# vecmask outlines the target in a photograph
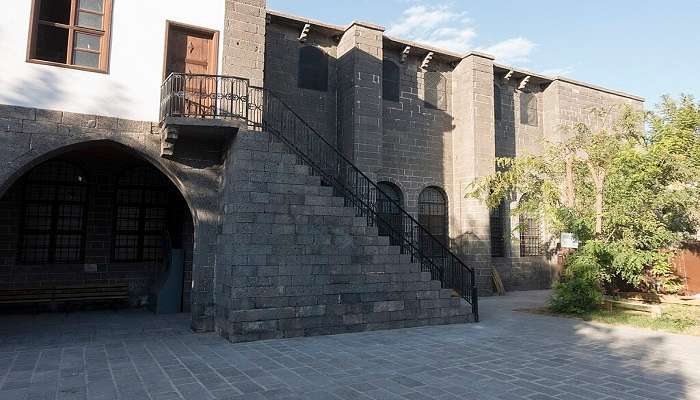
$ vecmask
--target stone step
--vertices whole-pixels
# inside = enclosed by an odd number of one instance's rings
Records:
[[[413,321],[427,319],[436,319],[436,323],[444,323],[441,318],[449,318],[462,317],[464,322],[469,320],[470,309],[459,305],[434,303],[429,301],[413,304],[402,301],[379,301],[357,305],[316,305],[304,306],[232,311],[228,313],[227,318],[235,334],[257,333],[271,331],[280,331],[287,332],[322,327],[333,327],[345,324],[375,324],[382,329],[387,329],[382,324],[393,322]]]
[[[334,188],[322,186],[315,186],[295,184],[275,183],[267,183],[265,188],[269,193],[276,194],[297,194],[306,195],[304,194],[319,196],[323,196],[327,197],[334,196],[333,189]]]
[[[327,311],[336,315],[344,309],[350,312],[355,312],[370,303],[384,301],[403,301],[406,308],[414,308],[422,303],[432,308],[436,305],[443,306],[471,307],[467,302],[460,298],[446,297],[442,295],[443,290],[412,291],[375,292],[371,293],[312,296],[285,296],[263,297],[252,297],[239,304],[237,309],[262,309],[286,307],[325,306]]]
[[[299,185],[313,185],[320,186],[320,177],[294,173],[267,172],[263,171],[239,170],[230,181],[234,186],[239,182],[264,183],[273,183]]]
[[[239,143],[242,147],[240,160],[230,160],[238,169],[237,178],[229,183],[224,211],[231,222],[224,225],[222,237],[224,252],[221,258],[221,272],[222,310],[226,310],[229,318],[223,318],[223,334],[235,341],[375,329],[380,329],[454,322],[467,322],[471,317],[471,306],[437,281],[407,254],[401,254],[401,247],[392,245],[388,236],[378,236],[378,228],[340,197],[318,177],[281,143],[276,143],[270,135],[263,134],[253,137],[243,137]]]
[[[367,236],[363,235],[355,238],[355,244],[360,245],[390,245],[390,238],[387,236],[382,236],[378,235],[372,236],[367,235]]]
[[[353,257],[353,262],[360,264],[411,264],[411,256],[408,254],[390,254],[364,255],[354,254]]]
[[[409,297],[410,299],[427,300],[460,300],[456,298],[452,298],[450,290],[443,290],[439,282],[428,280],[423,280],[422,274],[410,274],[411,280],[384,282],[369,282],[361,281],[350,283],[330,283],[324,278],[315,277],[312,279],[307,277],[301,285],[291,285],[292,277],[271,276],[265,277],[249,277],[231,281],[223,290],[224,295],[231,296],[239,299],[254,298],[315,296],[319,304],[357,303],[392,298],[397,299]],[[247,286],[243,280],[253,283],[264,283],[260,286]],[[285,281],[286,285],[282,286],[274,284]],[[391,295],[392,292],[407,293]],[[274,266],[269,266],[270,271],[274,270]],[[283,266],[276,266],[284,270]]]

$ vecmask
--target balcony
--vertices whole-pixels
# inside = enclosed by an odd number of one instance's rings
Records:
[[[240,130],[259,125],[262,120],[262,90],[249,85],[249,80],[230,76],[177,73],[171,73],[163,83],[161,87],[160,120],[161,132],[161,157],[171,157],[177,152],[178,156],[189,158],[219,159],[229,140]]]

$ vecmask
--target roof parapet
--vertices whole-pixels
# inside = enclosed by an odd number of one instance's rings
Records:
[[[457,61],[472,56],[482,57],[493,61],[497,58],[490,54],[477,51],[471,51],[463,54],[435,47],[428,44],[412,41],[383,34],[383,39],[395,43],[404,50],[408,47],[412,54],[421,53],[425,54],[432,53],[436,56],[442,56]],[[549,76],[510,66],[494,63],[494,67],[507,71],[512,71],[527,76],[541,80],[550,82],[559,81],[600,91],[638,101],[644,102],[645,98],[620,91],[608,89],[595,85],[560,76]],[[267,15],[294,21],[302,24],[306,24],[339,34],[343,33],[355,25],[385,32],[385,27],[372,23],[361,21],[354,21],[345,26],[331,24],[320,21],[268,9]]]

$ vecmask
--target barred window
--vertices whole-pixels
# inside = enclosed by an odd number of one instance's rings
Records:
[[[505,241],[504,237],[506,212],[505,203],[501,203],[498,208],[491,210],[490,215],[490,225],[491,257],[505,257]]]
[[[32,264],[67,263],[81,262],[84,257],[85,228],[87,197],[87,183],[85,173],[79,168],[67,162],[61,161],[49,161],[33,169],[27,176],[24,187],[23,209],[18,259],[21,263]]]
[[[160,172],[151,167],[138,167],[130,170],[119,177],[117,184],[115,219],[114,225],[113,260],[126,262],[147,261],[157,261],[163,258],[162,242],[163,235],[167,228],[170,195],[168,190],[169,182]]]
[[[328,57],[325,52],[318,48],[313,46],[304,46],[299,51],[299,56],[298,87],[301,88],[315,90],[324,92],[328,90]]]
[[[400,99],[400,69],[398,65],[392,61],[388,60],[383,60],[383,84],[382,88],[383,92],[383,99],[385,100],[398,102]]]
[[[539,256],[543,255],[543,248],[541,240],[540,219],[533,216],[520,215],[520,257],[533,256]]]
[[[447,110],[447,81],[441,72],[429,71],[424,74],[424,100],[427,107],[442,110]]]
[[[426,228],[428,232],[442,243],[447,245],[447,201],[443,191],[436,187],[429,187],[420,192],[418,203],[418,220],[420,224]],[[423,235],[420,239],[422,251],[426,254],[438,256],[442,254],[442,250],[440,246],[435,246],[433,242],[428,235]]]
[[[538,100],[536,94],[523,92],[520,96],[520,123],[532,126],[538,126]]]
[[[390,236],[392,244],[399,244],[398,235],[403,232],[402,215],[399,210],[399,206],[401,206],[403,201],[403,197],[400,189],[392,183],[388,182],[379,182],[378,187],[383,193],[377,192],[377,212],[380,219],[378,226],[379,235],[386,236]]]

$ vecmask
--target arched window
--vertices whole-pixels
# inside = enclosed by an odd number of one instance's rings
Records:
[[[447,245],[447,204],[446,197],[443,191],[436,187],[429,187],[420,192],[418,203],[418,222],[427,229],[429,233],[445,245]],[[421,237],[421,247],[424,254],[435,255],[439,255],[443,252],[439,246],[434,246],[432,241],[427,237]]]
[[[383,60],[383,99],[385,100],[398,102],[400,98],[400,69],[398,65],[392,61],[388,60]]]
[[[130,169],[120,176],[117,182],[115,221],[113,249],[113,260],[118,261],[130,262],[137,261],[157,261],[163,258],[162,239],[167,228],[170,199],[169,181],[157,170],[149,165]]]
[[[328,86],[328,57],[325,52],[318,48],[313,46],[306,46],[299,49],[298,88],[301,88],[327,92]]]
[[[81,262],[84,257],[85,228],[87,197],[87,180],[84,171],[68,162],[60,161],[49,161],[34,168],[27,176],[24,188],[23,210],[18,261],[30,264],[62,263]]]
[[[538,100],[536,94],[525,92],[520,93],[520,120],[521,124],[533,126],[538,126]]]
[[[399,206],[403,205],[403,197],[400,189],[392,183],[388,182],[379,182],[378,187],[383,193],[377,191],[377,210],[380,220],[378,224],[378,229],[379,235],[386,236],[390,236],[390,240],[391,244],[399,244],[398,235],[403,233],[402,215],[399,211]]]
[[[426,106],[441,110],[447,110],[447,81],[441,72],[429,71],[424,74],[424,99]]]

